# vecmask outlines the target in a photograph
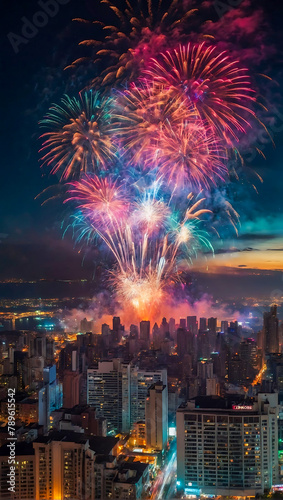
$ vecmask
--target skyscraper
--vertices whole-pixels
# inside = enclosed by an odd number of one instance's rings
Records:
[[[199,330],[201,331],[205,331],[207,328],[207,319],[205,318],[200,318],[199,325]]]
[[[43,373],[43,386],[40,390],[38,394],[39,425],[43,425],[45,432],[49,430],[50,426],[50,418],[51,412],[61,407],[63,403],[63,395],[62,384],[57,381],[56,374],[56,365],[52,365],[54,366],[44,368]]]
[[[217,327],[217,318],[211,317],[209,318],[208,319],[208,323],[207,321],[208,327],[208,328],[211,332],[216,333]]]
[[[194,334],[192,335],[197,335],[198,329],[197,317],[195,316],[188,316],[187,319],[187,327],[188,331],[189,331]]]
[[[167,385],[167,369],[151,371],[139,369],[138,367],[132,365],[131,369],[130,380],[130,421],[131,427],[134,422],[145,419],[145,406],[148,390],[151,385],[156,382],[162,381],[164,385]]]
[[[123,414],[122,409],[122,367],[120,361],[116,359],[112,361],[99,362],[97,369],[87,369],[87,403],[97,409],[97,415],[107,419],[107,428],[108,432],[116,432],[121,430],[127,425],[121,420],[125,419],[128,420],[128,406]],[[125,397],[124,404],[128,404],[128,402]],[[124,384],[124,391],[126,388]],[[129,383],[127,380],[126,385]]]
[[[180,324],[179,322],[180,328],[185,329],[186,329],[187,325],[186,319],[184,318],[180,318]]]
[[[228,321],[224,321],[226,320],[222,321],[221,322],[221,332],[225,333],[225,335],[228,331]]]
[[[154,383],[162,380],[163,384],[167,386],[167,370],[162,370],[150,371],[142,370],[130,363],[122,363],[117,359],[110,361],[99,362],[97,369],[88,369],[87,374],[87,403],[97,409],[97,415],[107,419],[108,427],[108,432],[128,432],[134,422],[145,419],[145,404],[147,396],[148,388]]]
[[[146,441],[147,446],[156,450],[162,451],[166,448],[168,437],[168,390],[166,384],[165,386],[161,380],[151,385],[148,390],[148,396],[146,400],[145,411],[145,419]]]
[[[277,305],[272,305],[269,312],[264,312],[263,317],[263,349],[266,354],[273,353],[279,353],[279,333],[277,313]]]
[[[150,321],[145,321],[145,320],[140,322],[140,339],[141,347],[145,349],[148,349],[150,344]]]

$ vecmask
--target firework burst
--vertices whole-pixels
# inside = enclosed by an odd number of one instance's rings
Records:
[[[143,2],[132,0],[125,0],[124,7],[120,7],[121,3],[114,0],[99,0],[108,10],[106,23],[99,21],[91,22],[84,19],[75,19],[75,21],[94,26],[100,33],[100,39],[90,39],[80,42],[81,46],[91,47],[93,53],[92,57],[82,57],[74,61],[68,68],[74,68],[83,63],[92,63],[103,68],[99,75],[92,79],[91,84],[92,88],[98,88],[118,85],[126,81],[132,81],[139,75],[140,69],[146,67],[150,59],[159,52],[167,48],[169,39],[179,40],[181,32],[186,32],[191,17],[196,13],[196,9],[185,11],[182,0],[172,0],[167,9],[163,0],[148,0]],[[113,19],[113,25],[109,24],[109,19]]]
[[[87,175],[83,179],[69,184],[70,188],[68,192],[70,196],[65,200],[66,202],[73,201],[79,202],[78,208],[89,218],[95,227],[103,229],[119,223],[127,218],[130,204],[123,188],[117,184],[117,181],[112,181],[108,179],[101,179],[97,176],[91,177]]]
[[[230,58],[226,52],[217,52],[216,46],[208,46],[204,43],[198,44],[190,43],[185,46],[180,45],[176,50],[165,52],[151,62],[151,67],[147,72],[155,81],[173,88],[187,98],[189,105],[193,104],[199,112],[200,117],[206,120],[222,137],[224,135],[229,143],[229,136],[238,139],[238,133],[244,133],[250,125],[248,118],[255,117],[255,112],[250,108],[256,99],[251,84],[247,69],[238,67],[238,62]]]
[[[47,164],[51,169],[52,174],[57,173],[61,173],[61,180],[65,180],[78,177],[83,173],[94,172],[107,169],[107,163],[115,158],[115,148],[111,140],[109,130],[109,111],[110,99],[101,99],[98,93],[89,92],[80,94],[79,99],[66,96],[61,100],[61,105],[53,105],[50,109],[45,119],[40,122],[42,126],[47,127],[52,130],[45,133],[40,137],[44,139],[43,146],[39,152],[44,152],[44,156],[41,158],[43,165]]]
[[[72,225],[72,229],[76,234],[76,224],[79,225],[78,241],[82,242],[82,234],[89,241],[93,241],[97,235],[115,258],[117,265],[111,273],[111,280],[120,302],[130,304],[141,316],[146,311],[151,311],[159,305],[164,297],[166,285],[179,279],[178,261],[188,261],[204,246],[210,250],[212,248],[205,232],[199,228],[201,215],[211,212],[199,206],[203,203],[204,198],[194,202],[194,196],[190,194],[182,215],[179,210],[171,209],[170,205],[157,198],[157,190],[149,188],[148,192],[143,194],[139,202],[131,201],[126,203],[115,183],[111,184],[103,182],[96,177],[92,179],[88,178],[79,182],[72,183],[69,192],[70,196],[67,201],[74,201],[78,206],[80,213]],[[133,214],[128,218],[125,214]]]
[[[165,127],[160,135],[159,139],[158,148],[151,148],[151,154],[147,155],[145,166],[149,168],[157,168],[158,173],[163,176],[171,184],[176,188],[182,188],[187,185],[199,189],[209,186],[219,180],[224,180],[227,173],[227,169],[225,165],[226,153],[221,143],[214,135],[210,127],[205,125],[202,120],[197,118],[192,121],[187,121],[176,127],[169,125]]]
[[[114,109],[112,116],[113,132],[126,152],[131,162],[139,164],[146,160],[149,151],[158,147],[160,135],[166,125],[177,126],[178,123],[182,123],[185,119],[195,119],[196,113],[192,107],[189,111],[186,105],[184,97],[172,94],[166,89],[159,85],[151,85],[145,82],[139,86],[132,84],[129,90],[117,93]]]

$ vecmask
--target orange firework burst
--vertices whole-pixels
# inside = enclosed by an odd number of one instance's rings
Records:
[[[41,125],[52,129],[41,136],[44,140],[43,146],[41,150],[46,154],[42,157],[43,163],[51,167],[51,173],[55,173],[60,172],[62,180],[78,177],[81,173],[94,172],[107,169],[107,162],[115,157],[115,148],[111,140],[109,133],[109,109],[110,99],[101,99],[98,93],[89,92],[81,94],[79,99],[73,98],[66,96],[61,100],[61,105],[53,105],[47,115],[45,119],[41,121]]]
[[[153,59],[150,68],[147,72],[153,79],[164,85],[170,86],[187,98],[188,102],[196,107],[200,115],[204,119],[222,136],[227,133],[236,139],[239,132],[243,133],[250,124],[247,117],[255,117],[255,113],[250,107],[255,101],[254,91],[251,87],[250,79],[246,69],[238,67],[238,62],[231,59],[226,52],[218,53],[215,46],[208,46],[203,43],[199,44],[190,43],[185,46],[180,45],[177,49],[163,53],[159,59]]]

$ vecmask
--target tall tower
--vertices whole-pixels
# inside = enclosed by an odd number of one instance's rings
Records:
[[[141,347],[147,349],[149,348],[150,340],[150,321],[141,321],[140,324],[140,339]]]
[[[279,333],[277,313],[277,305],[273,304],[270,309],[270,312],[265,312],[263,315],[263,346],[266,354],[273,353],[279,353]]]
[[[187,316],[187,330],[191,332],[193,335],[197,335],[198,329],[197,317],[195,316]]]
[[[146,400],[145,411],[146,442],[148,447],[160,451],[164,450],[167,444],[168,434],[168,393],[167,386],[161,381],[151,385],[148,391],[148,396]]]

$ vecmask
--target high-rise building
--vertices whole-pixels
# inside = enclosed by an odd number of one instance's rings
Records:
[[[217,327],[217,318],[211,317],[209,318],[208,319],[208,324],[207,322],[208,328],[211,332],[212,332],[216,333]]]
[[[187,325],[186,319],[184,318],[180,318],[179,327],[183,329],[186,329]]]
[[[168,387],[162,383],[164,382],[159,381],[149,387],[145,407],[145,420],[146,442],[148,448],[152,448],[160,451],[164,451],[166,447],[168,439]]]
[[[221,322],[221,332],[225,333],[226,335],[228,331],[228,321],[224,321],[226,320],[222,321]]]
[[[183,328],[178,328],[177,331],[177,350],[178,356],[182,357],[187,354],[192,353],[193,349],[193,338],[194,338],[192,333]]]
[[[34,352],[35,356],[42,356],[44,359],[46,356],[46,336],[44,335],[39,336],[38,334],[34,340]]]
[[[198,358],[201,359],[206,359],[210,358],[210,354],[214,351],[212,343],[212,339],[211,335],[212,335],[210,331],[206,329],[207,330],[199,330],[199,332],[197,338],[197,348]]]
[[[11,464],[10,454],[11,452],[7,444],[3,445],[0,449],[0,496],[1,500],[28,500],[35,499],[35,455],[32,443],[21,442],[15,444],[15,458],[16,456],[15,464]],[[13,493],[8,489],[12,486],[8,481],[11,470],[11,465],[15,466],[15,492]]]
[[[263,317],[263,333],[264,351],[266,354],[273,353],[279,353],[279,330],[277,314],[277,305],[272,305],[269,312],[264,312]]]
[[[197,317],[195,316],[188,316],[187,319],[187,327],[188,331],[190,331],[193,335],[197,335],[198,330],[198,326]]]
[[[249,338],[244,340],[240,343],[239,350],[239,354],[242,361],[242,367],[244,374],[243,376],[245,380],[249,379],[253,380],[256,374],[256,371],[260,368],[258,362],[258,350],[256,342],[254,339]]]
[[[151,371],[146,370],[142,370],[137,367],[131,367],[130,380],[130,426],[132,427],[133,423],[141,420],[145,420],[145,404],[149,387],[156,382],[162,381],[164,385],[167,385],[167,371],[166,369]]]
[[[161,380],[167,386],[167,370],[161,370],[151,371],[141,370],[132,364],[122,363],[117,359],[110,361],[99,362],[97,369],[88,369],[87,374],[87,403],[97,409],[97,415],[106,418],[108,423],[108,432],[129,431],[133,423],[145,419],[145,404],[148,388],[155,382]]]
[[[199,330],[201,331],[205,331],[207,328],[207,319],[205,318],[200,318],[199,323]]]
[[[169,332],[171,337],[173,337],[175,333],[175,320],[174,318],[170,318],[169,321]]]
[[[80,396],[81,382],[82,374],[76,371],[65,371],[63,378],[63,406],[66,408],[71,408],[76,405],[80,404]]]
[[[129,400],[123,397],[122,390],[122,365],[118,359],[114,359],[113,361],[107,361],[99,362],[97,369],[87,369],[87,403],[95,408],[96,407],[97,415],[107,419],[108,432],[117,432],[124,429],[127,426],[123,420],[128,421],[129,417]],[[129,377],[127,377],[126,384],[126,388],[128,388],[129,382]],[[122,413],[123,403],[126,407],[124,412]]]
[[[150,344],[150,321],[145,321],[145,320],[140,322],[140,340],[141,348],[143,348],[148,349]]]
[[[43,371],[43,387],[39,390],[38,395],[38,401],[39,425],[43,425],[45,432],[49,430],[51,424],[50,419],[51,412],[61,407],[63,403],[63,393],[62,384],[57,380],[56,375],[56,365],[49,367],[45,367]]]
[[[257,401],[250,401],[245,400],[241,403],[227,405],[227,400],[215,397],[198,398],[183,405],[177,412],[177,483],[180,489],[189,495],[242,496],[255,496],[262,493],[278,482],[278,421],[279,410],[277,393],[268,394],[262,393],[257,395]]]
[[[48,436],[38,438],[33,442],[33,446],[35,454],[35,463],[36,493],[33,498],[36,500],[62,500],[66,498],[77,500],[84,498],[84,484],[85,480],[84,473],[84,464],[88,441],[84,434],[63,431],[61,432],[55,432]]]
[[[80,323],[80,332],[84,334],[88,332],[92,332],[93,326],[93,321],[88,321],[85,317]]]
[[[209,379],[213,378],[213,361],[203,360],[197,363],[197,376],[202,379]]]
[[[167,318],[163,317],[160,327],[160,334],[162,339],[168,336],[169,332],[169,324],[166,319]]]

